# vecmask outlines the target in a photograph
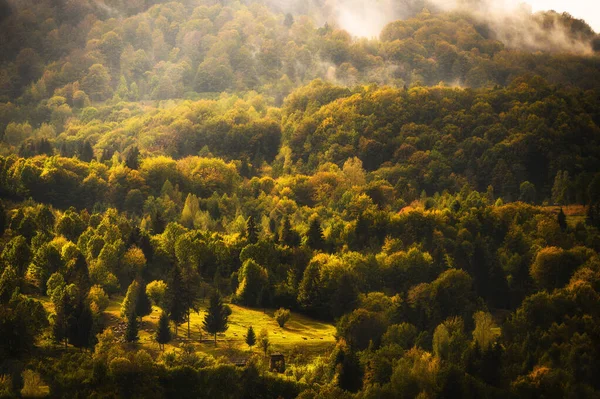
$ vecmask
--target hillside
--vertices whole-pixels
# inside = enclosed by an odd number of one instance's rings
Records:
[[[312,0],[307,2],[246,0],[0,0],[0,397],[191,398],[478,398],[597,397],[599,393],[600,353],[600,38],[585,21],[551,11],[533,13],[524,6],[503,8],[485,0],[450,3],[434,0]],[[282,354],[286,370],[272,366]]]

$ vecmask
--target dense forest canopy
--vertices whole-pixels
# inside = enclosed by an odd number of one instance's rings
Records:
[[[597,397],[600,393],[600,256],[600,38],[585,21],[551,11],[534,14],[523,8],[489,17],[489,1],[460,2],[451,8],[440,1],[410,0],[353,1],[113,0],[0,0],[0,396],[276,398]]]

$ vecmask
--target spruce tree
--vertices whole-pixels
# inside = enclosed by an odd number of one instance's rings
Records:
[[[217,344],[217,333],[226,331],[228,328],[228,317],[229,313],[223,304],[221,294],[216,290],[211,296],[207,313],[203,322],[203,329],[210,334],[214,335],[215,347]]]
[[[131,312],[127,317],[127,322],[125,334],[125,340],[128,342],[135,342],[139,340],[138,333],[139,327],[137,318],[134,312]]]
[[[566,216],[563,211],[562,207],[561,207],[557,217],[557,221],[562,231],[565,231],[567,228],[567,220]]]
[[[180,292],[182,288],[182,280],[179,268],[175,265],[171,271],[171,275],[167,285],[166,298],[168,313],[170,320],[174,322],[175,328],[175,335],[177,335],[179,325],[185,321],[186,311],[180,296]]]
[[[140,282],[138,285],[138,292],[136,297],[135,308],[135,313],[137,317],[142,318],[147,315],[149,315],[152,311],[152,306],[146,292],[146,285]]]
[[[85,162],[89,162],[94,158],[94,154],[93,149],[89,141],[86,141],[82,146],[80,150],[80,159]]]
[[[169,319],[167,313],[163,311],[160,316],[156,333],[155,339],[159,345],[160,349],[164,351],[164,345],[172,340],[171,331],[169,325]]]
[[[249,326],[247,332],[245,339],[246,344],[250,347],[253,347],[256,343],[256,335],[254,331],[252,326]]]
[[[127,153],[125,161],[126,166],[131,169],[135,170],[138,169],[139,165],[139,157],[140,153],[138,147],[136,146],[132,146]]]
[[[311,249],[316,250],[323,250],[325,246],[325,242],[319,220],[316,218],[310,222],[309,229],[307,233],[307,244]]]
[[[258,236],[259,230],[256,224],[254,216],[251,215],[248,219],[247,221],[247,225],[246,227],[248,240],[251,244],[255,244],[258,240]]]

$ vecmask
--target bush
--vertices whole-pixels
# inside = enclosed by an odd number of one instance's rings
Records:
[[[281,328],[283,328],[286,322],[290,319],[291,315],[290,310],[288,310],[283,308],[279,308],[274,314],[274,316],[277,322]]]

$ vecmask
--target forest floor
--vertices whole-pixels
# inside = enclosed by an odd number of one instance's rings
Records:
[[[197,352],[207,353],[217,357],[223,356],[232,359],[245,359],[253,353],[259,353],[260,349],[256,346],[251,350],[245,342],[245,337],[248,327],[252,325],[257,337],[264,328],[268,333],[270,342],[270,352],[280,352],[287,356],[311,358],[320,355],[324,355],[334,347],[336,330],[333,325],[321,322],[293,312],[290,318],[283,328],[279,327],[273,315],[275,309],[252,309],[230,304],[233,313],[229,316],[228,328],[225,332],[217,335],[217,346],[215,347],[214,337],[202,330],[202,326],[208,301],[201,304],[199,313],[191,313],[190,322],[190,339],[187,338],[187,323],[180,325],[176,337],[172,328],[173,339],[169,344],[165,345],[165,351],[176,351],[183,344],[188,342],[194,345]],[[137,345],[153,352],[159,352],[159,346],[153,339],[160,314],[160,308],[154,306],[151,314],[143,318],[139,331],[139,341]],[[125,324],[120,317],[120,307],[123,297],[117,296],[112,298],[106,311],[107,323],[119,337],[123,335],[125,328]]]

